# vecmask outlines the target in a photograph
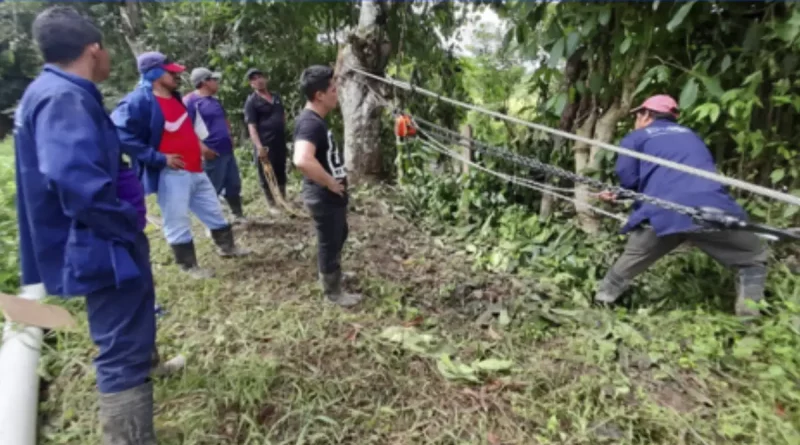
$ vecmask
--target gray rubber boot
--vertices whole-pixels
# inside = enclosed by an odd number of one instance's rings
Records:
[[[737,273],[736,282],[736,287],[737,297],[735,305],[735,312],[737,316],[748,317],[759,317],[760,311],[756,308],[752,308],[746,303],[749,301],[758,302],[763,299],[766,282],[767,271],[765,266],[754,266],[739,269]]]
[[[235,245],[233,234],[232,227],[229,225],[223,228],[214,230],[211,231],[212,238],[217,246],[219,254],[224,257],[242,256],[247,255],[251,252],[247,249],[240,248]]]
[[[99,403],[99,414],[102,431],[102,445],[156,445],[156,437],[153,424],[154,409],[152,381],[143,385],[118,393],[100,394]]]
[[[346,293],[342,291],[341,282],[342,284],[342,274],[340,270],[339,272],[328,274],[320,274],[320,279],[325,297],[331,302],[344,307],[348,307],[356,305],[363,299],[362,295],[353,293]]]
[[[609,270],[600,285],[599,289],[594,298],[595,303],[609,305],[615,303],[620,296],[626,291],[630,284],[630,281],[619,276],[610,270]]]
[[[176,262],[179,266],[186,274],[195,279],[205,279],[213,276],[213,272],[209,270],[201,268],[198,265],[195,248],[192,240],[188,243],[171,245]]]

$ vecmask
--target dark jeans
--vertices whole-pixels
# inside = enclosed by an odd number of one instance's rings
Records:
[[[203,168],[210,180],[217,194],[219,194],[224,188],[226,197],[239,197],[241,193],[241,180],[237,162],[234,153],[219,155],[212,160],[203,160]]]
[[[725,266],[731,268],[739,269],[758,266],[765,267],[768,257],[768,252],[759,238],[751,232],[739,231],[720,231],[685,233],[657,237],[652,228],[641,228],[631,232],[623,253],[608,273],[614,274],[623,279],[630,280],[643,272],[659,259],[666,255],[683,243],[688,241]]]
[[[318,247],[318,271],[323,274],[338,273],[341,269],[341,253],[349,232],[347,221],[347,206],[333,205],[323,199],[313,196],[305,198],[306,204],[313,219],[317,233]]]
[[[287,180],[286,166],[287,156],[287,151],[285,147],[268,147],[268,158],[274,172],[276,181],[282,196],[285,197],[285,193]],[[259,182],[268,202],[274,203],[275,200],[267,183],[267,179],[258,158],[258,152],[254,148],[254,161],[258,171],[259,178]]]

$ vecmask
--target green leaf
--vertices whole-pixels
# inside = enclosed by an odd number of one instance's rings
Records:
[[[691,108],[695,102],[697,98],[698,94],[698,86],[697,81],[692,77],[684,86],[682,91],[680,95],[679,104],[680,108],[684,110]]]
[[[549,68],[556,68],[562,57],[564,53],[565,45],[565,40],[562,36],[562,38],[558,39],[554,45],[549,56],[548,65]]]
[[[602,10],[598,16],[598,21],[601,25],[605,26],[609,23],[611,15],[611,10],[608,6]]]
[[[781,169],[774,170],[770,176],[770,178],[773,184],[778,182],[782,180],[785,176],[785,171],[783,168],[779,168]]]
[[[620,53],[624,55],[630,48],[632,41],[631,37],[626,37],[626,38],[622,43],[620,47]]]
[[[730,55],[726,55],[723,59],[723,60],[721,64],[721,73],[723,73],[729,69],[732,63],[732,60]]]
[[[719,80],[716,78],[704,76],[700,78],[706,89],[710,94],[716,98],[720,98],[724,93],[723,89],[721,87]]]
[[[570,57],[576,50],[579,43],[580,35],[577,31],[572,31],[567,37],[565,57]]]
[[[695,2],[696,1],[692,1],[685,4],[680,8],[667,25],[667,31],[671,32],[678,28],[683,22],[690,11]]]
[[[763,346],[761,340],[755,337],[747,336],[736,342],[732,352],[733,356],[738,359],[748,359],[757,351]]]
[[[527,26],[525,25],[521,25],[516,27],[516,38],[517,42],[521,44],[525,43],[526,39],[526,32]]]
[[[594,73],[589,80],[589,86],[591,91],[596,94],[600,93],[603,86],[603,76],[598,73]]]
[[[472,367],[479,370],[484,371],[504,371],[509,369],[513,366],[514,362],[510,360],[490,359],[473,362]]]
[[[556,114],[561,115],[568,102],[568,96],[566,92],[561,92],[556,98],[553,106],[553,110]]]

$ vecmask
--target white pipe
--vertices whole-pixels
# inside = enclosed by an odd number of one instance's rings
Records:
[[[43,329],[36,327],[15,325],[7,320],[4,327],[2,344],[0,348],[0,443],[11,445],[36,445],[39,378],[37,371],[43,337]],[[23,286],[19,297],[30,300],[42,300],[47,295],[43,284]]]

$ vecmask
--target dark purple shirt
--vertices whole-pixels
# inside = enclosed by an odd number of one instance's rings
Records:
[[[200,96],[196,92],[192,92],[184,97],[184,103],[193,119],[197,111],[202,118],[208,130],[208,138],[203,142],[212,150],[222,155],[232,153],[233,146],[231,137],[227,122],[227,116],[221,104],[216,98],[209,96]]]
[[[120,200],[130,203],[137,210],[137,221],[139,230],[144,230],[146,223],[146,216],[145,193],[142,185],[134,170],[123,164],[120,165],[117,187],[117,195]]]

